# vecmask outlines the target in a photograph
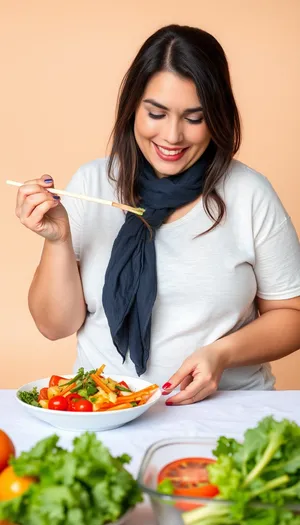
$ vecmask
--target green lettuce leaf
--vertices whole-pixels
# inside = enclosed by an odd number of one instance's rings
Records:
[[[73,440],[73,448],[69,451],[58,446],[58,436],[54,435],[40,441],[29,452],[24,452],[17,458],[12,459],[10,463],[18,476],[35,476],[39,481],[32,485],[27,492],[20,497],[7,502],[0,502],[0,519],[6,519],[19,525],[101,525],[118,520],[127,510],[142,500],[142,495],[137,483],[123,465],[131,461],[131,457],[125,454],[119,457],[113,457],[105,446],[99,441],[94,433],[87,432]]]

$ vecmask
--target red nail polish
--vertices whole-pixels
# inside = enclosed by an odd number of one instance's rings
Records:
[[[166,405],[170,406],[174,404],[170,401],[168,399],[166,402]]]
[[[163,390],[168,389],[171,387],[171,383],[170,382],[166,382],[168,383],[165,383],[162,387]]]

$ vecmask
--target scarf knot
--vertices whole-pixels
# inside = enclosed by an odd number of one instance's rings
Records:
[[[138,375],[145,373],[150,352],[151,336],[151,316],[157,293],[156,257],[155,246],[155,232],[161,226],[168,216],[178,208],[194,201],[203,191],[208,163],[208,156],[206,152],[192,166],[179,175],[158,178],[150,164],[145,159],[141,168],[138,183],[139,194],[141,198],[141,206],[146,210],[143,216],[146,221],[153,230],[153,234],[151,238],[148,228],[140,218],[134,214],[127,212],[125,220],[114,242],[109,263],[106,271],[102,297],[103,306],[106,315],[114,345],[124,360],[129,349],[131,359],[135,366]]]

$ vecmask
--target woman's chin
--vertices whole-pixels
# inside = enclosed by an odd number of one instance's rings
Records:
[[[152,166],[158,177],[162,178],[163,177],[174,176],[179,174],[185,170],[188,165],[186,162],[184,162],[180,161],[176,162],[165,161],[155,162],[152,158],[150,162]]]

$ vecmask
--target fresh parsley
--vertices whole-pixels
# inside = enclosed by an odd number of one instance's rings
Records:
[[[18,398],[25,403],[33,406],[40,407],[40,405],[38,401],[39,392],[36,386],[30,391],[19,391],[18,394]]]

